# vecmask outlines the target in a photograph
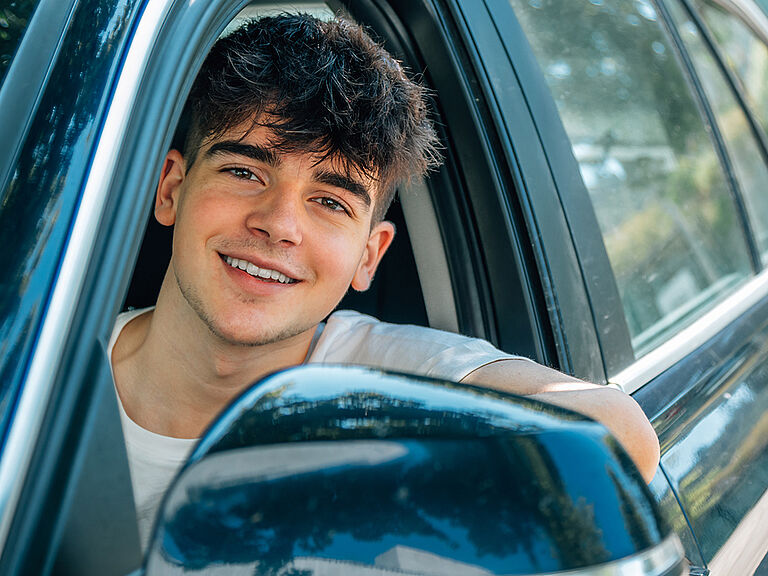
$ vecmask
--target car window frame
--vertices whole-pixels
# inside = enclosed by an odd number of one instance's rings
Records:
[[[4,136],[0,141],[0,190],[5,190],[31,122],[37,108],[51,69],[60,52],[60,41],[78,0],[41,0],[35,9],[1,86],[0,91],[0,131]]]
[[[558,350],[562,369],[590,381],[606,384],[610,366],[606,359],[627,358],[630,352],[629,333],[594,211],[558,111],[536,59],[508,0],[485,0],[481,8],[470,2],[460,2],[468,21],[489,20],[495,33],[476,39],[489,78],[484,86],[488,100],[496,103],[497,123],[505,137],[507,162],[518,167],[517,193],[526,207],[526,220],[529,230],[529,240],[537,246],[538,268],[551,294],[547,294],[550,321],[561,342]],[[613,337],[608,342],[608,354],[601,347],[592,299],[596,296],[602,297],[600,312]],[[597,279],[591,295],[588,291],[587,278]],[[590,259],[579,258],[583,254],[590,254]]]
[[[97,345],[103,353],[133,269],[124,262],[135,262],[158,171],[197,71],[217,36],[248,0],[216,0],[191,4],[183,0],[125,1],[141,8],[133,27],[133,35],[120,56],[122,73],[110,92],[110,99],[99,131],[100,137],[94,141],[88,174],[81,187],[78,207],[70,223],[70,233],[29,360],[13,418],[9,428],[0,465],[3,491],[0,495],[0,547],[39,519],[25,516],[23,509],[16,508],[40,481],[35,473],[59,458],[69,459],[72,466],[76,454],[46,454],[46,432],[65,425],[74,414],[49,408],[49,400],[65,389],[76,396],[82,391],[87,398],[93,391],[87,377],[93,370],[71,369],[78,358],[92,358]],[[5,549],[3,559],[12,554],[18,563],[28,551]],[[52,523],[51,517],[40,521]]]
[[[740,78],[735,71],[728,64],[724,49],[720,45],[704,19],[694,6],[691,0],[679,0],[687,11],[709,49],[735,97],[745,114],[751,129],[757,141],[764,160],[768,165],[768,134],[763,129],[747,97]],[[754,33],[758,40],[762,42],[768,51],[768,15],[764,14],[757,6],[747,0],[730,0],[718,4],[726,11],[739,20]],[[747,19],[747,15],[757,18],[763,23],[762,27],[754,22]]]

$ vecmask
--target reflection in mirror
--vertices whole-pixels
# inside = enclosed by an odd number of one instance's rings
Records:
[[[459,385],[351,368],[305,367],[275,375],[247,393],[212,427],[167,495],[149,553],[147,574],[232,574],[298,576],[401,573],[441,575],[522,574],[567,570],[619,559],[650,547],[664,537],[644,482],[619,447],[600,425],[543,403]]]

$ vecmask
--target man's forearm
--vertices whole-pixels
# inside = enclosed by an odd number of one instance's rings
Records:
[[[654,430],[641,408],[631,397],[616,389],[584,382],[537,364],[523,360],[505,360],[484,366],[468,375],[462,382],[483,386],[530,397],[581,413],[603,424],[617,439],[633,460],[648,483],[654,477],[659,461],[659,442]]]

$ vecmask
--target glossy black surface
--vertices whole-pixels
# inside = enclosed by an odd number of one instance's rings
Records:
[[[3,82],[9,66],[27,29],[29,22],[40,0],[17,0],[4,2],[0,10],[0,87]]]
[[[0,284],[0,433],[4,433],[8,416],[27,366],[27,360],[48,300],[50,288],[60,265],[61,253],[70,232],[71,219],[80,198],[81,186],[89,166],[104,107],[110,96],[114,78],[120,64],[121,48],[126,39],[139,2],[131,0],[83,0],[78,5],[66,31],[66,36],[22,148],[10,182],[0,193],[0,246],[7,247],[0,252],[0,268],[3,280]]]
[[[649,486],[653,494],[661,515],[665,522],[679,537],[684,550],[687,566],[689,567],[691,576],[697,574],[696,570],[705,570],[706,564],[703,559],[696,537],[693,533],[675,492],[672,488],[668,478],[661,465]]]
[[[321,570],[329,560],[401,570],[426,554],[500,574],[521,574],[571,569],[623,558],[658,543],[666,534],[643,480],[605,428],[580,416],[539,402],[470,387],[355,368],[304,367],[273,375],[249,391],[227,411],[202,440],[166,500],[148,566],[149,574],[167,564],[191,571],[224,564],[254,564],[255,574],[276,574],[289,569]],[[389,565],[387,558],[406,555],[405,564]]]
[[[686,363],[670,369],[653,383],[658,389],[684,390],[675,397],[655,400],[661,405],[651,417],[661,442],[663,464],[686,512],[699,542],[704,560],[711,562],[739,525],[760,500],[768,481],[768,323],[758,321],[768,313],[768,302],[762,302],[741,319],[733,324],[687,359]],[[650,389],[637,395],[640,401],[651,407]],[[747,535],[760,527],[752,526]]]

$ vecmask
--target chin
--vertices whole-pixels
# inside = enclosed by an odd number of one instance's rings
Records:
[[[313,326],[306,326],[284,325],[275,326],[258,319],[248,321],[241,316],[229,322],[211,321],[202,318],[213,335],[228,345],[250,347],[267,345],[286,340],[299,335]]]

